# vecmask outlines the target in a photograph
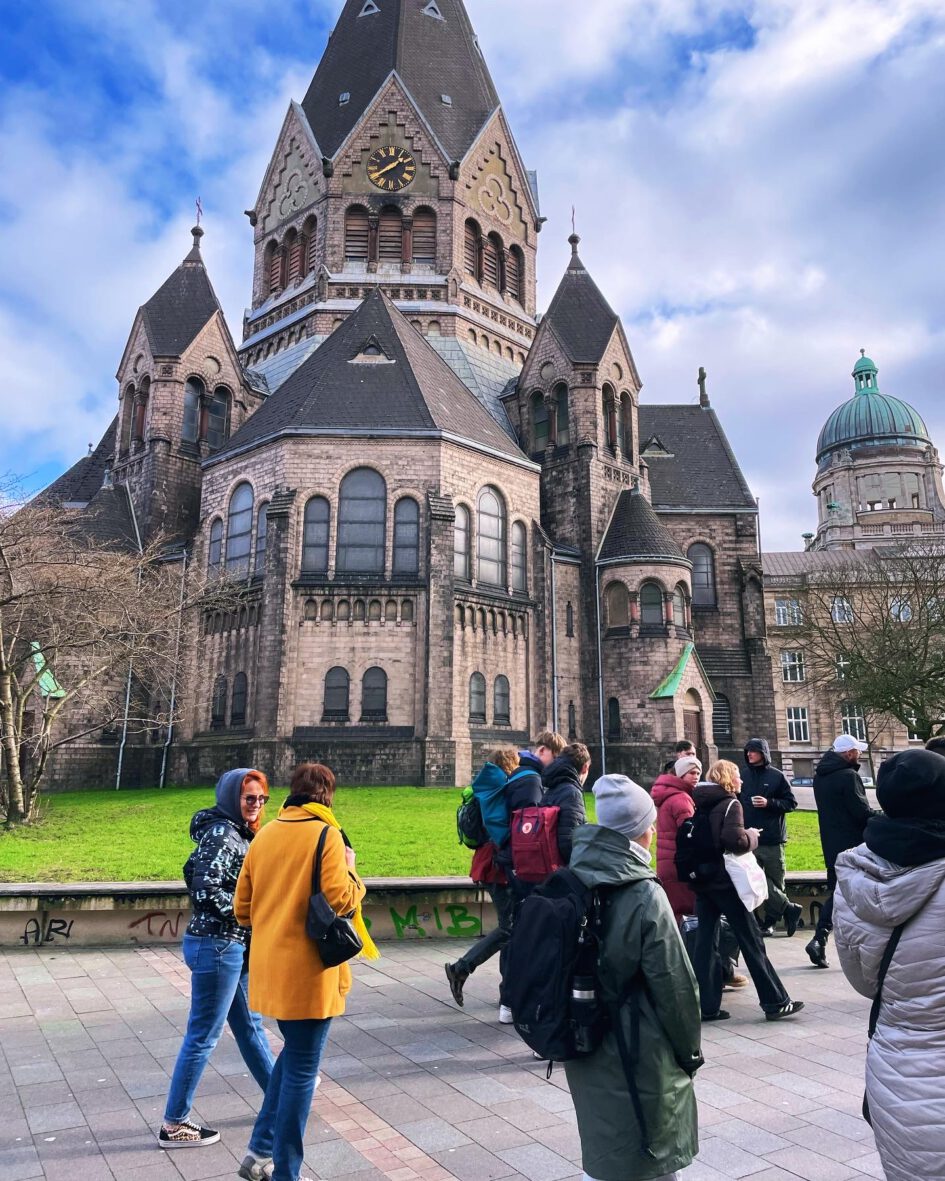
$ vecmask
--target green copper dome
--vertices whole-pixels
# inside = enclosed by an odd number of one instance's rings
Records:
[[[928,431],[919,414],[908,404],[897,398],[880,392],[877,383],[878,371],[873,361],[862,353],[853,370],[856,391],[853,397],[833,411],[820,433],[817,448],[817,463],[833,452],[851,446],[877,445],[882,446],[893,445],[923,447],[929,443]]]

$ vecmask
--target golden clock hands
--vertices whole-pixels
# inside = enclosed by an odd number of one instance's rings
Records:
[[[404,162],[403,160],[398,158],[382,169],[379,170],[373,174],[375,178],[382,176],[386,173]]]

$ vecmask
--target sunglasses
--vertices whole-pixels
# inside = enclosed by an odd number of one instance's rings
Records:
[[[250,807],[256,806],[257,804],[261,807],[266,805],[269,801],[270,796],[264,795],[247,795],[243,797],[243,801]]]

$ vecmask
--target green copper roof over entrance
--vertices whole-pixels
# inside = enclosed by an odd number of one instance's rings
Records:
[[[909,405],[896,397],[879,392],[877,381],[878,370],[874,362],[862,352],[853,370],[856,391],[853,397],[833,411],[820,433],[817,448],[817,463],[833,452],[850,446],[893,445],[924,447],[929,441],[928,431],[920,415]]]
[[[715,701],[715,694],[695,647],[694,643],[687,642],[676,665],[660,684],[648,697],[652,700],[671,698],[675,696],[681,685],[683,677],[691,659],[695,660],[700,671],[706,688],[712,695],[712,700]]]

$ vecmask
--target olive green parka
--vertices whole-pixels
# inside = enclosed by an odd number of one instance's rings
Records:
[[[570,867],[587,887],[602,888],[603,911],[600,980],[603,998],[610,1006],[633,987],[639,1000],[639,1028],[635,1079],[647,1127],[650,1155],[644,1152],[642,1132],[634,1110],[614,1031],[610,1030],[594,1054],[564,1064],[577,1116],[585,1172],[599,1181],[648,1181],[688,1167],[698,1152],[697,1109],[692,1076],[702,1062],[700,1010],[697,985],[666,895],[641,849],[615,830],[589,824],[576,830]],[[618,1016],[628,1045],[633,1052],[630,1002],[621,1005]]]

